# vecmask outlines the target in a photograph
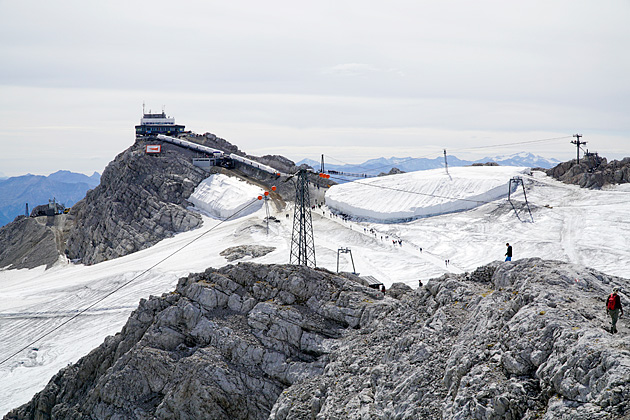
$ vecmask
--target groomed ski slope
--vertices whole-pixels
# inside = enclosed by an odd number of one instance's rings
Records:
[[[253,204],[248,205],[251,201],[264,192],[261,188],[223,175],[213,175],[201,182],[188,200],[199,210],[208,214],[209,216],[218,218],[222,220],[236,214],[240,217],[253,213],[260,209],[263,205],[263,201],[258,201]]]
[[[338,212],[374,221],[389,222],[403,221],[417,218],[468,210],[508,195],[509,182],[511,178],[531,173],[529,168],[490,166],[476,166],[474,167],[455,167],[448,170],[440,169],[412,172],[368,179],[332,186],[326,195],[326,205]]]
[[[203,227],[162,241],[151,248],[120,258],[91,266],[75,265],[65,261],[46,271],[42,267],[30,270],[0,270],[0,361],[39,337],[46,336],[0,366],[0,416],[26,402],[43,387],[58,370],[77,360],[121,329],[140,299],[172,291],[179,278],[189,273],[226,265],[228,261],[218,253],[231,246],[254,244],[272,246],[277,249],[266,256],[250,260],[260,263],[288,263],[292,225],[293,207],[276,212],[274,205],[269,207],[279,223],[270,223],[268,236],[264,225],[265,209],[258,206],[255,212],[225,221],[224,215],[244,204],[261,205],[255,198],[259,191],[237,179],[216,175],[205,183],[218,191],[202,194],[203,186],[195,193],[203,210]],[[356,270],[362,275],[372,275],[388,287],[396,281],[417,287],[418,281],[436,277],[448,272],[463,272],[504,257],[506,241],[514,245],[514,258],[538,257],[582,264],[610,274],[630,278],[630,184],[599,191],[586,190],[560,183],[539,172],[534,172],[531,177],[524,175],[533,218],[517,204],[524,202],[522,191],[516,190],[512,195],[518,214],[504,197],[471,210],[426,217],[403,223],[356,222],[337,217],[326,207],[313,211],[313,225],[318,266],[335,272],[339,247],[351,248]],[[462,168],[463,174],[450,180],[444,171],[433,182],[456,186],[471,168]],[[111,292],[115,292],[82,315],[53,331],[72,316]],[[412,178],[394,177],[399,191],[413,190]],[[341,254],[339,270],[352,271],[349,254]],[[469,187],[470,196],[486,194],[487,183]],[[372,215],[383,211],[373,199]],[[455,191],[442,191],[440,195],[456,197]],[[226,189],[243,192],[235,195],[225,194]],[[338,196],[339,201],[352,203],[352,199]],[[402,240],[402,246],[393,244],[392,240]],[[371,210],[369,202],[360,205]],[[130,280],[129,285],[114,291]]]

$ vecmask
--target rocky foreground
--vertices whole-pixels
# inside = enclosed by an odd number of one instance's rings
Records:
[[[77,363],[60,371],[32,401],[6,415],[7,419],[58,418],[123,419],[443,419],[630,419],[630,345],[626,320],[622,317],[619,335],[608,334],[603,302],[613,285],[622,286],[628,282],[583,267],[538,259],[526,259],[513,262],[491,264],[466,275],[448,275],[431,281],[417,290],[398,283],[384,294],[364,286],[358,277],[287,265],[239,264],[182,278],[174,292],[142,301],[123,329]]]

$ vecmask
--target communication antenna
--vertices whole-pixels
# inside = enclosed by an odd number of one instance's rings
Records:
[[[296,188],[293,227],[291,246],[290,264],[293,264],[316,267],[316,263],[310,200],[310,195],[308,185],[308,173],[305,169],[301,169],[294,175]]]

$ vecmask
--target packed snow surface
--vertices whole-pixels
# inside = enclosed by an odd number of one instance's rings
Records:
[[[256,201],[253,205],[251,200],[255,200],[264,192],[261,188],[247,183],[238,179],[221,174],[214,174],[200,183],[188,200],[198,209],[214,217],[221,219],[225,219],[235,214],[240,217],[253,213],[262,207],[262,201]]]
[[[76,361],[121,329],[140,299],[172,291],[180,277],[212,267],[220,267],[229,263],[219,253],[232,246],[247,245],[274,246],[276,250],[262,257],[241,259],[261,263],[289,263],[292,222],[293,208],[271,201],[269,208],[279,223],[270,223],[267,236],[264,207],[242,217],[226,220],[224,216],[259,194],[258,188],[233,195],[227,192],[241,183],[214,176],[195,191],[198,207],[204,210],[204,223],[201,228],[166,239],[152,247],[124,257],[90,266],[76,265],[63,260],[51,269],[0,270],[0,368],[0,416],[31,399],[58,370]],[[521,187],[512,194],[512,204],[504,198],[480,205],[471,210],[420,218],[404,223],[359,222],[352,217],[387,213],[378,199],[365,200],[362,195],[376,197],[383,188],[358,186],[328,191],[340,203],[347,203],[346,218],[337,217],[325,205],[312,213],[317,265],[336,271],[339,247],[350,248],[353,255],[340,254],[339,267],[340,271],[353,271],[352,260],[359,275],[371,275],[389,287],[396,281],[417,287],[418,281],[438,277],[448,272],[461,273],[504,257],[506,241],[514,246],[514,259],[533,257],[559,260],[588,266],[609,274],[630,278],[630,184],[602,190],[587,190],[557,182],[538,171],[531,176],[524,175],[531,217],[525,206]],[[386,201],[394,218],[422,204],[407,204],[418,199],[418,179],[436,177],[435,181],[424,181],[436,188],[444,182],[454,189],[430,193],[456,198],[482,196],[501,184],[505,195],[509,178],[522,172],[511,169],[493,181],[468,182],[477,176],[477,167],[449,168],[453,182],[444,173],[428,171],[402,176],[383,177],[393,179],[400,195]],[[66,322],[89,305],[95,305],[72,321]],[[314,190],[313,200],[322,201],[321,190]],[[354,188],[363,188],[363,194],[355,194]]]
[[[455,167],[448,170],[438,169],[406,173],[357,181],[333,186],[326,195],[326,205],[337,212],[371,220],[387,222],[409,220],[417,218],[468,210],[508,195],[508,190],[511,178],[531,173],[529,168],[490,166],[476,166],[474,167]]]

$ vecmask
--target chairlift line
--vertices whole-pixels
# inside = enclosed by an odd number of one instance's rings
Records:
[[[32,346],[39,341],[57,331],[75,319],[84,314],[89,310],[93,308],[107,298],[111,296],[124,288],[168,259],[170,258],[215,229],[238,214],[242,212],[258,201],[259,200],[255,198],[247,204],[233,213],[229,216],[212,227],[194,238],[167,256],[131,279],[106,294],[85,308],[80,310],[74,315],[61,323],[49,331],[41,335],[2,360],[0,360],[0,365],[2,365],[20,353]]]

